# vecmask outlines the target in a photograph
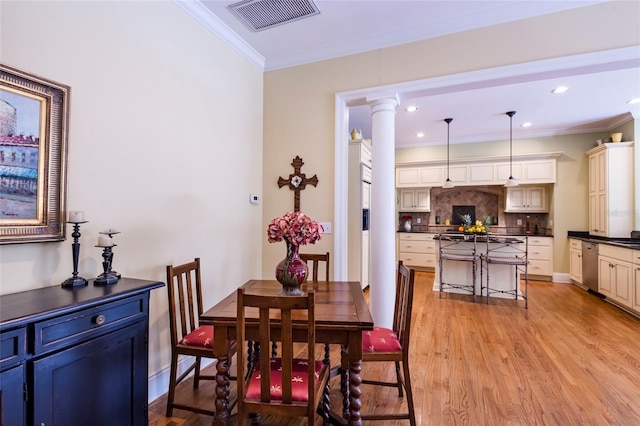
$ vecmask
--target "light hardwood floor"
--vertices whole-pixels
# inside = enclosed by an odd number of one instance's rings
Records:
[[[482,297],[474,304],[468,296],[446,295],[441,299],[432,291],[433,273],[418,272],[416,276],[411,353],[411,372],[418,425],[640,425],[640,320],[573,285],[531,281],[529,287],[529,309],[525,310],[522,302],[492,298],[488,306]],[[211,425],[211,417],[174,409],[173,418],[165,418],[166,397],[161,397],[149,406],[149,424],[155,426]],[[392,389],[384,389],[363,385],[362,413],[405,410],[405,404]],[[195,397],[188,381],[179,387],[178,399],[197,400],[204,405],[213,406],[213,383],[203,382]],[[361,376],[391,376],[394,370],[391,364],[384,367],[364,365]],[[332,387],[332,409],[341,411],[339,385],[336,380]],[[305,420],[290,421],[270,418],[264,424],[305,425]],[[407,425],[408,421],[363,422],[388,426]]]

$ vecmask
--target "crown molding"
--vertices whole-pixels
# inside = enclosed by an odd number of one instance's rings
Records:
[[[178,6],[208,30],[227,44],[239,54],[250,62],[263,72],[265,69],[265,58],[261,55],[216,16],[199,1],[187,0],[173,0]]]

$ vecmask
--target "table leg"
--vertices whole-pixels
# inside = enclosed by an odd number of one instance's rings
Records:
[[[228,419],[229,391],[229,373],[228,358],[226,355],[218,358],[216,367],[217,371],[216,376],[216,402],[215,400],[216,413],[213,421],[213,425],[226,425]]]
[[[216,398],[215,402],[216,412],[211,425],[223,426],[227,424],[229,417],[229,404],[230,364],[228,342],[226,338],[227,334],[227,330],[221,327],[216,329],[214,336],[214,354],[221,354],[217,356],[216,371],[216,389],[215,387]]]
[[[361,370],[361,360],[351,360],[349,367],[349,425],[362,425],[360,410],[361,408],[361,394],[360,385],[362,382],[360,374]]]
[[[362,332],[358,332],[350,333],[349,340],[348,354],[349,366],[348,376],[349,402],[349,412],[348,425],[362,426],[361,412],[361,391],[360,387],[362,380],[360,375],[362,362]]]

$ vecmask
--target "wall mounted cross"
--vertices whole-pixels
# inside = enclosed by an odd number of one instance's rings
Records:
[[[304,163],[300,157],[296,155],[291,164],[294,169],[294,173],[289,175],[288,180],[279,176],[278,183],[279,189],[288,184],[290,190],[294,190],[294,212],[300,212],[300,191],[305,189],[307,184],[317,186],[318,182],[317,174],[310,178],[306,178],[305,174],[301,172],[301,168]]]

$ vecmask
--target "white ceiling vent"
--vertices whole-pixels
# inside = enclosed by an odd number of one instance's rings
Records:
[[[261,31],[276,26],[319,14],[320,12],[313,0],[245,0],[228,6],[248,27],[254,31]]]

